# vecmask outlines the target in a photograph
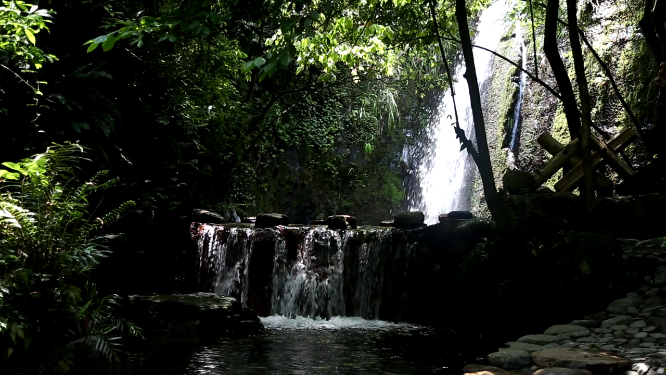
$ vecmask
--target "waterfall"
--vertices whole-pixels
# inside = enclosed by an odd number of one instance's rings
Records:
[[[518,96],[514,110],[513,119],[514,120],[509,148],[510,152],[514,155],[513,160],[518,152],[520,142],[519,137],[521,124],[520,119],[521,109],[523,101],[524,90],[526,75],[524,71],[520,71],[519,80],[519,91]],[[524,70],[526,66],[527,53],[525,44],[524,44],[522,32],[519,22],[516,23],[516,39],[519,46],[519,51],[521,58],[521,66]]]
[[[400,314],[408,296],[407,289],[410,284],[407,278],[414,274],[413,265],[415,243],[393,240],[403,235],[389,228],[372,228],[342,231],[319,227],[294,226],[256,229],[240,224],[222,225],[198,224],[196,237],[199,254],[199,291],[210,291],[239,298],[244,306],[249,306],[261,316],[280,315],[293,318],[298,316],[329,318],[335,316],[354,316],[373,319],[400,319]],[[422,252],[421,258],[427,259]]]
[[[446,91],[439,109],[439,114],[430,128],[430,137],[435,143],[434,153],[430,157],[418,170],[422,193],[421,202],[413,202],[412,208],[425,212],[426,223],[436,223],[440,214],[455,210],[465,210],[469,208],[469,181],[471,177],[471,160],[466,151],[460,152],[460,144],[454,133],[453,124],[455,119],[450,91]],[[506,16],[511,7],[503,0],[498,0],[481,13],[477,27],[474,44],[492,50],[496,50],[507,27]],[[455,68],[454,86],[455,98],[458,110],[460,125],[469,139],[475,140],[468,86],[464,77],[465,67],[463,63]],[[492,73],[493,54],[475,47],[474,56],[479,86],[482,86]]]

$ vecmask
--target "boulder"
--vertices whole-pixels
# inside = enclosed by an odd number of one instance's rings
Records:
[[[412,211],[408,212],[402,212],[395,215],[394,220],[394,227],[400,229],[414,229],[422,227],[424,223],[425,217],[423,212],[419,211]]]
[[[607,308],[607,312],[615,314],[626,314],[630,308],[638,306],[637,300],[632,298],[622,298],[612,302]]]
[[[344,216],[340,215],[336,215],[332,216],[329,216],[325,221],[328,226],[329,229],[339,229],[343,230],[347,229],[347,221],[346,221]]]
[[[526,350],[506,349],[488,355],[488,360],[491,365],[509,370],[518,370],[528,366],[531,362],[531,356]]]
[[[561,340],[553,335],[541,334],[536,334],[534,335],[527,335],[522,337],[517,340],[519,342],[523,342],[532,344],[543,345],[552,343],[556,343]]]
[[[503,175],[502,181],[504,189],[508,191],[512,195],[518,195],[528,193],[533,191],[533,186],[535,182],[534,177],[528,172],[517,170],[509,170]]]
[[[255,223],[255,228],[268,228],[280,225],[286,226],[289,225],[289,218],[287,215],[275,213],[263,213],[258,215],[257,215]]]
[[[563,333],[568,334],[570,334],[576,332],[588,331],[589,332],[587,328],[581,326],[573,325],[556,325],[549,327],[544,333],[544,334],[555,335]]]
[[[630,361],[624,358],[607,354],[602,352],[597,352],[571,348],[552,348],[547,350],[533,352],[531,356],[534,362],[539,366],[543,368],[554,367],[561,367],[575,369],[587,370],[596,375],[607,375],[621,370],[626,369],[630,366]]]
[[[579,370],[561,367],[547,367],[549,368],[540,369],[536,371],[533,375],[592,375],[591,371],[585,370]]]
[[[531,353],[532,352],[541,350],[545,349],[545,347],[541,345],[532,344],[523,342],[508,342],[506,343],[510,348],[508,349],[520,350],[524,350]],[[498,349],[501,350],[507,350],[505,349]]]
[[[661,266],[656,269],[655,274],[654,280],[655,284],[660,285],[666,284],[666,266]]]
[[[599,321],[591,319],[586,319],[582,320],[575,320],[569,323],[571,325],[575,325],[584,327],[589,329],[590,328],[594,328],[599,326]]]
[[[466,375],[516,375],[516,373],[492,366],[473,364],[468,364],[463,367],[463,373]]]
[[[474,218],[474,216],[471,212],[467,211],[452,211],[445,215],[447,215],[447,219],[468,220]]]
[[[236,298],[209,293],[195,293],[193,294],[168,294],[134,295],[128,297],[129,305],[127,311],[128,318],[143,328],[147,334],[153,333],[179,336],[184,337],[207,336],[215,336],[255,334],[263,331],[263,326],[258,316],[249,309],[242,307],[240,301]]]
[[[440,214],[438,217],[438,222],[441,223],[446,222],[444,221],[448,220],[448,215],[446,214]]]
[[[357,229],[357,221],[355,217],[347,215],[334,215],[329,217],[324,221],[329,227],[329,229]]]
[[[191,218],[193,222],[213,224],[221,224],[226,222],[225,218],[221,215],[215,212],[207,210],[201,209],[194,209]]]
[[[609,319],[602,321],[601,326],[601,328],[610,328],[611,326],[618,325],[630,324],[634,320],[628,316],[623,315],[619,315]]]

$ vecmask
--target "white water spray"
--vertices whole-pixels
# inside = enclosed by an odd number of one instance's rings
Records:
[[[430,138],[435,140],[435,152],[418,170],[422,192],[422,201],[414,209],[424,211],[426,224],[435,224],[440,214],[455,210],[469,210],[469,185],[465,182],[470,179],[470,158],[467,151],[460,151],[460,143],[455,134],[453,126],[455,119],[450,89],[445,95],[440,106],[438,115],[430,130]],[[496,50],[508,25],[505,18],[512,5],[503,0],[499,0],[482,12],[476,29],[477,33],[473,44],[492,50]],[[474,140],[474,129],[467,82],[463,76],[465,72],[465,64],[460,64],[454,72],[454,89],[460,124],[468,138]],[[481,87],[492,73],[493,54],[474,47],[474,58],[477,71],[478,82]]]

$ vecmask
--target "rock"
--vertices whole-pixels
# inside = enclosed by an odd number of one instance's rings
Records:
[[[632,345],[636,345],[640,344],[641,340],[639,339],[637,339],[633,338],[635,339],[630,339],[628,342],[628,344]]]
[[[213,224],[221,224],[227,222],[223,216],[218,213],[212,211],[201,209],[194,209],[191,218],[193,222]]]
[[[491,365],[505,369],[510,370],[518,370],[523,368],[531,363],[531,357],[529,353],[524,350],[506,349],[488,355],[488,360]]]
[[[240,301],[236,298],[209,293],[195,293],[193,294],[169,294],[135,295],[129,296],[128,318],[140,326],[148,333],[158,333],[189,337],[198,336],[221,336],[233,334],[255,334],[263,331],[263,326],[258,316],[249,309],[242,307]]]
[[[627,293],[627,297],[625,297],[633,300],[636,301],[636,304],[639,305],[643,302],[641,297],[636,293],[630,292],[631,293]]]
[[[642,320],[638,320],[630,324],[629,327],[634,328],[642,328],[647,327],[647,323],[646,322]]]
[[[600,339],[597,341],[600,343],[607,343],[611,342],[614,338],[615,337],[604,337]]]
[[[447,219],[462,220],[468,220],[474,218],[474,216],[471,212],[467,211],[452,211],[447,214],[446,213]]]
[[[593,343],[597,341],[597,339],[593,337],[581,337],[576,340],[576,342],[581,343]]]
[[[394,216],[394,227],[400,229],[415,229],[421,227],[424,223],[425,216],[423,212],[419,211],[412,211],[408,212],[403,212],[399,213]]]
[[[586,330],[584,331],[582,331],[572,332],[568,334],[573,338],[577,338],[590,336],[590,331]]]
[[[587,328],[581,326],[575,325],[554,325],[550,327],[545,331],[544,330],[544,334],[555,335],[561,333],[570,333],[575,332],[588,331],[589,332]]]
[[[654,280],[655,284],[660,285],[666,284],[666,266],[661,266],[656,269],[655,274]]]
[[[619,315],[609,319],[602,321],[601,326],[601,328],[609,328],[612,326],[617,325],[621,325],[630,324],[634,320],[628,316],[623,315]]]
[[[545,347],[541,345],[532,344],[523,342],[509,342],[505,343],[511,348],[508,349],[520,350],[524,350],[531,353],[531,352],[545,349]],[[502,350],[506,350],[504,349],[499,349]]]
[[[536,371],[533,375],[592,375],[592,373],[586,370],[579,370],[561,367],[547,367],[549,368],[540,369]]]
[[[601,350],[611,351],[615,349],[616,348],[615,345],[611,344],[607,345],[604,345],[599,348]]]
[[[325,221],[329,228],[330,229],[357,229],[357,221],[355,217],[347,215],[334,215],[328,217]]]
[[[595,333],[600,334],[604,334],[613,332],[613,330],[608,328],[597,328],[592,331]]]
[[[275,213],[263,213],[257,215],[255,223],[255,228],[268,228],[280,225],[286,226],[289,225],[289,218],[287,215]]]
[[[256,223],[256,217],[242,217],[241,219],[241,223]]]
[[[628,339],[620,338],[616,339],[613,339],[612,342],[618,344],[623,344],[628,342]]]
[[[614,301],[608,306],[607,311],[611,313],[620,314],[626,314],[631,307],[636,307],[638,304],[635,299],[626,298],[622,298]]]
[[[648,336],[658,339],[662,339],[666,338],[666,334],[660,333],[652,333]]]
[[[440,214],[438,217],[438,222],[442,223],[447,220],[448,220],[448,215],[446,214]]]
[[[556,343],[560,340],[553,335],[539,334],[534,335],[527,335],[522,337],[517,340],[519,342],[524,342],[532,344],[543,345],[552,343]]]
[[[604,353],[568,348],[554,348],[541,351],[532,352],[532,358],[537,365],[544,368],[551,367],[563,367],[575,369],[585,369],[590,371],[596,375],[607,375],[629,367],[630,361],[624,358],[610,355]]]
[[[622,331],[627,329],[629,327],[626,325],[616,325],[609,327],[611,330],[616,331]]]
[[[508,170],[504,175],[502,179],[503,187],[506,190],[512,195],[518,195],[528,193],[534,191],[533,186],[535,182],[533,176],[528,172],[517,170]]]
[[[639,332],[632,337],[638,339],[643,339],[647,337],[648,337],[649,334],[646,332]]]
[[[515,375],[515,373],[497,367],[484,365],[468,364],[463,367],[463,373],[466,375]]]
[[[599,326],[599,322],[595,320],[590,319],[586,319],[584,320],[575,320],[568,324],[571,325],[584,327],[588,329],[592,328],[597,327]]]
[[[558,342],[567,341],[571,340],[572,339],[571,335],[564,333],[560,333],[555,335],[556,339],[557,337]]]
[[[379,224],[380,227],[392,227],[394,226],[394,222],[392,220],[390,221],[381,221]]]

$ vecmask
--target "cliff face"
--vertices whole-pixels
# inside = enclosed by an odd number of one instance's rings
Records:
[[[496,181],[500,181],[506,169],[521,169],[532,173],[543,167],[550,157],[536,142],[537,137],[546,131],[561,143],[566,145],[570,140],[562,104],[540,84],[525,76],[520,114],[515,114],[519,96],[520,70],[496,56],[494,63],[494,74],[484,86],[484,112]],[[644,5],[643,0],[630,0],[626,2],[601,1],[597,2],[578,1],[580,25],[592,46],[610,70],[622,94],[644,129],[649,129],[654,123],[657,89],[654,83],[657,67],[638,25]],[[527,69],[557,91],[557,85],[543,50],[543,11],[535,4],[536,48],[536,62],[533,51],[534,45],[528,13],[505,33],[498,52]],[[592,120],[599,128],[612,137],[624,128],[633,126],[627,113],[622,106],[601,66],[587,47],[583,45],[587,75],[592,103]],[[577,95],[577,89],[570,49],[568,29],[560,24],[559,29],[560,54],[567,68]],[[487,214],[478,172],[473,187],[472,211],[480,215]],[[642,143],[636,142],[625,151],[635,168],[640,168],[647,160]],[[520,129],[514,136],[516,144],[513,152],[508,152],[513,128],[517,123]],[[560,171],[544,185],[551,187],[562,175]],[[620,182],[620,178],[608,169],[605,174],[616,182]],[[560,19],[566,19],[565,14],[561,11]]]

